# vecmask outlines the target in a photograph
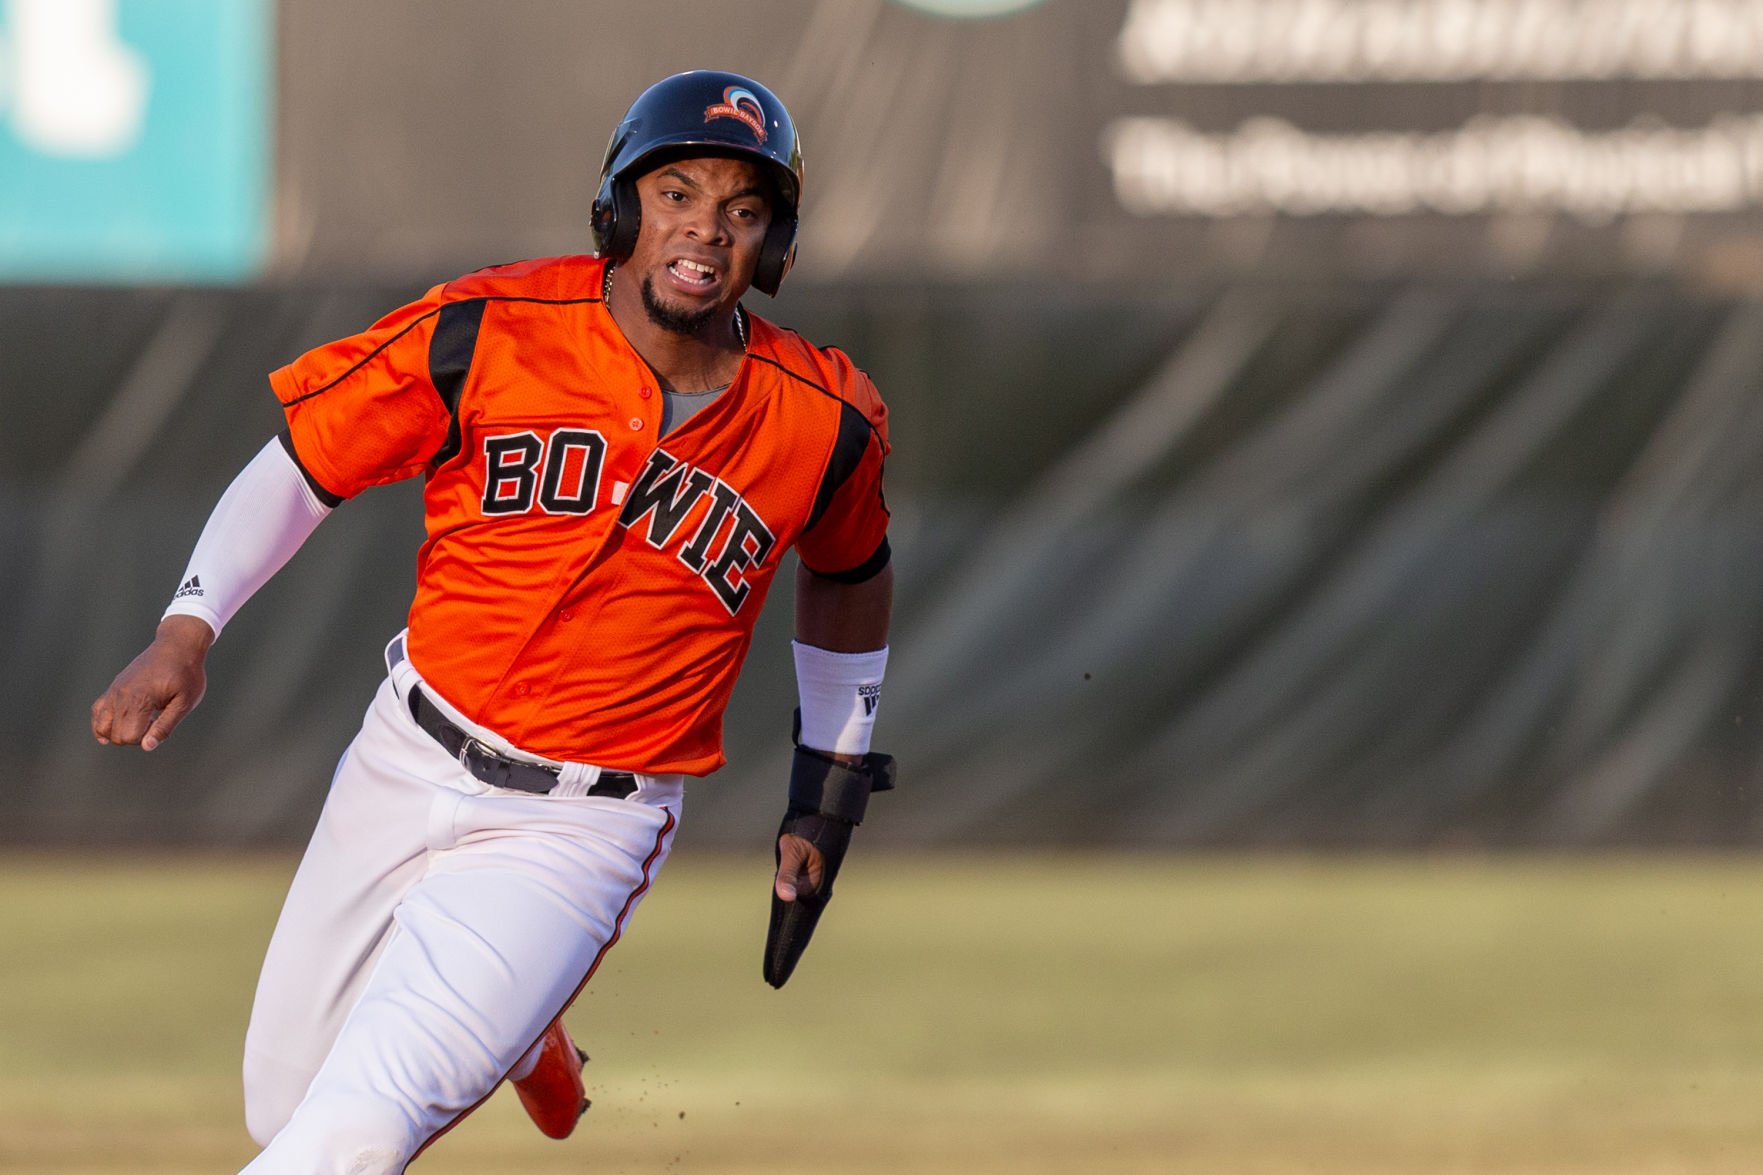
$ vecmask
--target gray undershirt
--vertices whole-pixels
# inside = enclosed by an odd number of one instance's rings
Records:
[[[682,393],[663,390],[663,411],[660,433],[665,436],[719,398],[727,389],[729,385],[694,393]]]

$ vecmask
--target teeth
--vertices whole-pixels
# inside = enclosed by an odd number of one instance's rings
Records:
[[[690,272],[698,273],[708,276],[713,276],[715,272],[714,268],[688,259],[680,259],[675,263],[677,268]]]

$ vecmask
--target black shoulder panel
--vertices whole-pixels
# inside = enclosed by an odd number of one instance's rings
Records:
[[[473,360],[483,313],[489,298],[475,298],[448,303],[440,308],[429,350],[429,369],[431,381],[452,418],[445,443],[432,459],[433,466],[443,464],[458,452],[461,441],[457,415],[461,396]]]
[[[811,529],[823,515],[837,491],[849,478],[859,465],[866,449],[873,428],[860,409],[847,402],[843,402],[836,441],[816,496],[810,517],[804,529]]]

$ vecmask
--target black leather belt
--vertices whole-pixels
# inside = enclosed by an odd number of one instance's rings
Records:
[[[560,768],[518,761],[497,753],[447,719],[423,693],[420,687],[412,685],[409,694],[410,711],[418,726],[433,738],[473,776],[491,786],[543,795],[552,792],[559,782]],[[624,799],[633,794],[639,786],[633,773],[603,771],[588,790],[588,795]]]

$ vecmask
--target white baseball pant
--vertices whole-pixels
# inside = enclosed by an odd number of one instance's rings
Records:
[[[683,776],[638,776],[639,789],[625,800],[583,795],[600,770],[588,764],[565,764],[558,792],[543,796],[491,788],[468,773],[413,721],[406,699],[418,676],[402,655],[401,637],[387,652],[392,669],[341,762],[267,951],[245,1044],[244,1086],[248,1129],[264,1150],[243,1170],[250,1175],[396,1175],[431,1141],[489,1096],[583,987],[647,890],[669,852],[681,810]],[[508,745],[462,718],[425,687],[425,692],[463,728],[504,754]]]

